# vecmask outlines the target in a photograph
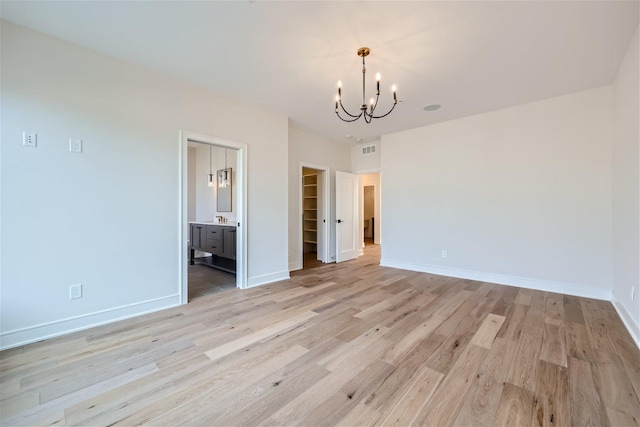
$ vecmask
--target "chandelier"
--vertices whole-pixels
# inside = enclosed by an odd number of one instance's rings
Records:
[[[364,116],[365,123],[370,123],[374,119],[382,118],[390,114],[398,103],[396,93],[396,86],[392,85],[393,99],[393,104],[390,110],[384,114],[380,115],[374,115],[380,94],[380,73],[376,73],[376,87],[375,100],[372,96],[368,107],[366,103],[365,86],[366,76],[365,57],[369,55],[370,49],[366,47],[361,47],[357,52],[358,56],[362,58],[362,104],[360,107],[360,112],[358,115],[354,115],[348,112],[344,107],[342,103],[342,82],[338,80],[338,93],[336,97],[335,110],[336,115],[342,120],[346,122],[353,122]],[[343,118],[340,114],[339,108],[349,117]]]

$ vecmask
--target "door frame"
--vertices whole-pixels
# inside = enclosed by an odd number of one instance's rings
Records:
[[[247,155],[248,145],[237,142],[185,130],[179,130],[179,160],[178,164],[179,176],[179,210],[178,214],[179,258],[178,266],[179,276],[179,292],[180,300],[183,305],[188,303],[188,251],[187,242],[189,233],[187,221],[188,191],[187,187],[188,181],[188,141],[228,148],[237,150],[238,158],[235,181],[236,188],[236,214],[238,225],[236,235],[236,288],[247,289],[247,209]]]
[[[321,261],[325,263],[331,262],[330,253],[330,229],[329,225],[331,221],[330,212],[330,184],[331,180],[330,167],[323,165],[315,164],[301,161],[299,164],[298,173],[299,215],[298,216],[298,228],[301,234],[297,242],[298,248],[299,260],[298,269],[302,269],[304,260],[303,229],[303,168],[309,168],[318,170],[323,172],[322,195],[322,202],[323,210],[322,215],[324,220],[322,224],[323,230],[323,252],[321,255]]]

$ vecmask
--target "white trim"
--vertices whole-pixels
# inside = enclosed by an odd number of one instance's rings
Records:
[[[188,141],[219,146],[238,150],[238,158],[236,174],[237,195],[236,200],[236,215],[239,226],[236,233],[236,257],[237,261],[236,268],[236,288],[247,289],[247,229],[247,168],[248,146],[244,144],[224,139],[193,132],[180,130],[179,135],[179,213],[179,245],[181,249],[179,255],[179,291],[181,303],[186,305],[188,301],[188,255],[189,249],[187,243],[188,238],[187,209],[187,159]]]
[[[174,307],[180,305],[180,294],[176,294],[98,311],[53,321],[5,332],[0,335],[0,350],[3,350],[55,337],[134,317]]]
[[[323,231],[324,241],[324,252],[321,256],[321,261],[324,263],[332,262],[330,254],[331,248],[331,230],[330,226],[331,220],[330,211],[331,213],[330,204],[331,198],[330,194],[331,186],[331,170],[329,166],[300,161],[298,170],[299,212],[297,217],[298,225],[298,229],[301,233],[297,243],[299,260],[289,265],[290,271],[298,270],[303,268],[304,251],[303,238],[304,236],[302,215],[303,217],[303,186],[302,182],[303,178],[303,168],[308,168],[323,171],[323,204],[324,209],[322,215],[325,220],[323,224],[324,232]],[[300,266],[291,270],[291,265]]]
[[[611,301],[612,295],[610,290],[602,289],[587,285],[583,285],[527,278],[516,276],[459,269],[400,261],[390,259],[382,258],[380,264],[382,266],[434,274],[445,276],[499,284],[543,291],[609,301]]]
[[[279,272],[266,274],[249,278],[248,286],[246,287],[250,288],[276,282],[290,279],[289,271],[281,271]]]
[[[289,263],[289,269],[290,273],[292,271],[300,270],[303,268],[301,259],[297,261]]]
[[[640,350],[640,325],[635,324],[631,315],[625,306],[618,300],[614,297],[611,302],[629,333],[637,346]]]

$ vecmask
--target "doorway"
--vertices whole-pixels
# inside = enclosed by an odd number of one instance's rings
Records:
[[[368,246],[381,244],[381,228],[382,224],[381,217],[381,177],[379,172],[359,175],[359,182],[361,198],[360,203],[362,213],[360,217],[361,243],[362,249]]]
[[[193,299],[237,287],[236,268],[235,238],[237,219],[237,201],[234,175],[237,170],[237,150],[212,144],[205,144],[200,142],[188,141],[188,172],[187,207],[189,256],[188,273],[188,301]]]
[[[330,175],[329,168],[324,166],[305,163],[300,163],[300,208],[301,212],[300,221],[300,235],[299,244],[300,268],[304,269],[316,267],[329,261],[330,257],[329,253],[330,227],[329,205]]]
[[[375,187],[372,185],[363,186],[363,198],[364,196],[363,205],[363,230],[364,244],[365,246],[374,244],[375,234],[375,217],[374,213],[375,207]]]
[[[186,304],[193,296],[210,294],[221,290],[235,287],[245,289],[247,284],[246,251],[246,160],[247,146],[235,142],[190,132],[180,132],[180,186],[181,202],[179,218],[180,230],[180,290],[181,303]]]

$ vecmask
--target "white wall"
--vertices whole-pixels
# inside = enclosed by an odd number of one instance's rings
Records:
[[[569,95],[393,134],[382,137],[382,215],[385,225],[382,229],[382,264],[422,271],[606,299],[611,297],[612,267],[611,151],[612,147],[612,89],[608,86]],[[448,258],[441,257],[441,250],[448,250]]]
[[[381,141],[377,140],[369,143],[365,143],[357,145],[351,148],[351,172],[359,174],[374,172],[379,171],[381,166]],[[376,146],[375,153],[363,155],[362,152],[362,147],[372,146]]]
[[[288,277],[287,241],[288,118],[181,82],[173,78],[2,21],[1,232],[1,347],[7,347],[108,321],[178,304],[179,278],[179,129],[187,130],[248,144],[248,225],[248,278],[250,286]],[[22,147],[22,132],[27,130],[38,132],[38,148]],[[83,154],[68,153],[68,139],[72,137],[84,140]],[[83,283],[83,298],[69,300],[69,285]]]
[[[329,167],[331,172],[330,207],[331,216],[330,221],[330,253],[332,260],[335,260],[335,207],[334,203],[335,197],[335,171],[350,171],[350,146],[335,143],[297,129],[290,127],[289,132],[289,259],[289,269],[293,271],[302,268],[302,259],[299,250],[299,243],[301,239],[301,205],[299,195],[300,163],[305,162]]]
[[[640,347],[640,165],[640,117],[639,97],[640,91],[639,48],[639,37],[637,29],[613,84],[613,238],[613,301],[622,318]],[[632,288],[635,294],[634,300],[631,299]]]

